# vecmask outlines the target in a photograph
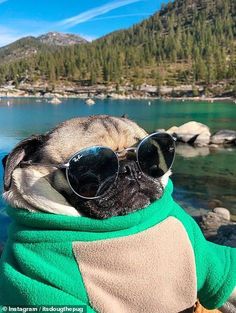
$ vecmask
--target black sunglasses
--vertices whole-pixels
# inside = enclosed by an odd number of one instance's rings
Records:
[[[61,164],[50,164],[34,163],[30,161],[21,162],[21,165],[38,165],[51,166],[60,169],[66,169],[66,177],[69,185],[75,194],[84,199],[94,199],[102,197],[110,186],[115,183],[119,173],[119,160],[126,151],[127,154],[134,153],[136,157],[136,161],[140,170],[145,174],[155,179],[162,177],[171,167],[173,163],[175,154],[175,138],[167,133],[156,132],[147,136],[141,140],[137,147],[131,147],[115,153],[111,148],[104,146],[96,146],[88,147],[77,152],[71,157],[67,163]]]

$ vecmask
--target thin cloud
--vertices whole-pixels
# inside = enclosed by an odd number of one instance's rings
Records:
[[[109,19],[120,18],[132,17],[141,16],[148,16],[152,14],[153,13],[136,13],[132,14],[127,14],[115,15],[103,17],[94,18],[90,21],[96,21]]]
[[[136,16],[144,16],[152,14],[150,13],[140,13],[128,14],[114,15],[112,16],[98,17],[113,10],[133,3],[140,2],[146,0],[116,0],[118,1],[113,1],[99,7],[94,8],[90,10],[84,12],[76,16],[57,22],[53,22],[34,20],[28,20],[20,19],[8,20],[8,24],[14,25],[14,28],[9,28],[4,25],[0,24],[0,48],[14,41],[23,37],[29,36],[38,36],[49,31],[64,31],[78,24],[93,20],[103,20],[117,18],[122,18]],[[97,36],[93,36],[84,34],[79,34],[89,41],[97,40]],[[0,0],[0,4],[9,1],[7,0]],[[27,31],[24,30],[27,29]]]
[[[142,1],[140,0],[119,0],[121,1],[116,1],[110,2],[104,5],[92,9],[79,14],[70,18],[65,19],[59,22],[58,21],[58,26],[62,26],[65,28],[70,28],[79,24],[83,23],[103,14],[107,13],[113,10],[134,3]]]
[[[22,37],[22,32],[20,35],[16,30],[3,26],[4,25],[0,25],[0,47],[4,46]]]

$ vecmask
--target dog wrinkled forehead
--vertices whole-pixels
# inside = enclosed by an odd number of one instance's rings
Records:
[[[134,122],[126,118],[113,117],[104,115],[98,115],[85,118],[75,118],[64,122],[52,131],[50,133],[47,141],[42,149],[43,160],[48,161],[57,162],[59,163],[69,159],[76,152],[84,148],[95,145],[100,145],[110,147],[113,151],[118,151],[131,146],[135,144],[148,134]]]

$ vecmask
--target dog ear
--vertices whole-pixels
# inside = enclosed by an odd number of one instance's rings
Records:
[[[5,170],[6,164],[6,162],[8,155],[7,155],[3,157],[2,162],[3,169]]]
[[[30,159],[37,151],[42,145],[45,141],[45,135],[33,135],[18,143],[14,149],[13,148],[12,152],[5,156],[2,160],[2,162],[4,170],[4,190],[7,191],[10,189],[11,183],[12,174],[14,170],[21,162],[23,160],[25,161]]]

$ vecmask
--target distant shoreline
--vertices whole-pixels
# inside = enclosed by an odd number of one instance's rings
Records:
[[[45,96],[25,95],[7,95],[7,96],[0,93],[0,102],[1,104],[1,100],[5,99],[26,98],[40,99],[41,101],[45,100],[49,100],[56,97],[58,99],[64,100],[69,99],[79,99],[83,100],[90,99],[90,98],[95,100],[108,100],[106,99],[113,100],[146,100],[150,101],[155,100],[159,100],[170,101],[174,100],[183,102],[188,101],[214,102],[221,101],[228,101],[236,103],[236,98],[232,97],[157,97],[135,96],[134,97],[126,96],[118,97],[112,96],[102,97],[104,98],[93,96],[95,97],[83,97],[76,95],[66,96],[62,96],[54,95],[46,97]]]
[[[69,86],[62,85],[54,86],[53,88],[47,85],[37,85],[33,86],[28,84],[27,85],[21,86],[18,89],[13,86],[0,86],[0,98],[27,98],[50,99],[54,98],[63,99],[71,98],[80,99],[98,99],[133,100],[139,100],[139,99],[151,101],[157,99],[166,100],[189,101],[205,101],[209,102],[220,101],[232,101],[236,103],[236,97],[233,93],[221,94],[217,95],[211,94],[205,94],[203,88],[198,87],[198,94],[194,95],[193,87],[190,85],[184,85],[176,87],[164,86],[160,87],[158,95],[157,92],[157,87],[148,85],[141,85],[138,89],[134,90],[132,86],[120,86],[118,89],[114,86],[97,85],[95,86],[81,86],[67,85]]]

